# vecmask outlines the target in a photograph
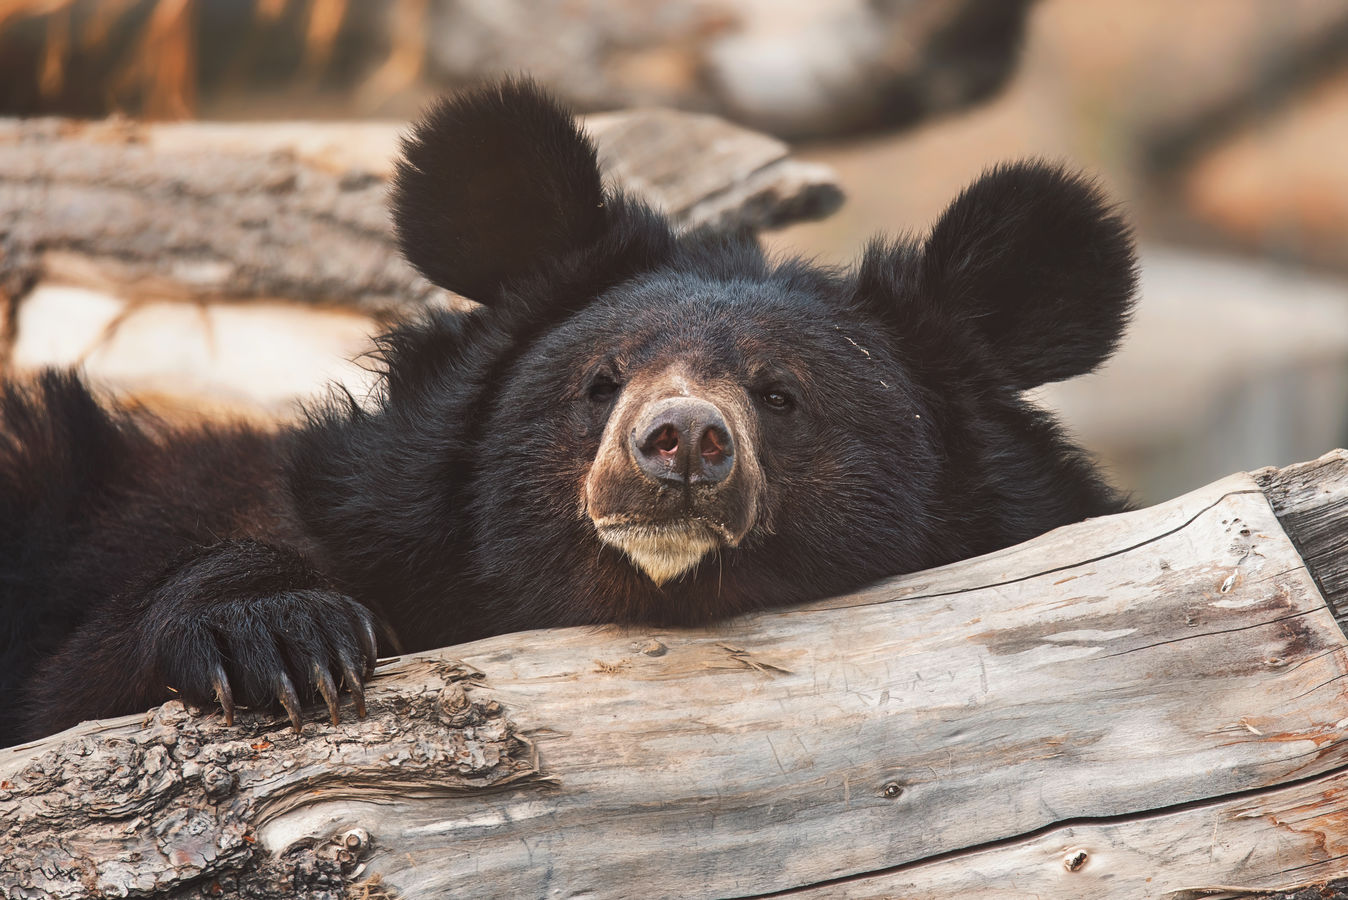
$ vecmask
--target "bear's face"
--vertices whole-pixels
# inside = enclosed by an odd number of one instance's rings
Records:
[[[608,562],[637,569],[656,587],[689,575],[705,563],[708,577],[724,579],[724,563],[739,570],[768,541],[801,547],[797,559],[771,558],[778,571],[798,566],[830,569],[870,542],[863,535],[884,535],[890,556],[912,557],[917,548],[905,544],[922,529],[898,534],[878,523],[912,519],[931,491],[933,443],[911,380],[874,325],[836,302],[842,286],[821,278],[797,285],[785,276],[706,278],[677,270],[644,275],[610,291],[539,339],[519,360],[502,388],[489,434],[512,436],[496,445],[492,465],[510,502],[486,508],[505,517],[505,523],[477,522],[482,533],[514,531],[515,509],[546,508],[576,519],[589,538],[616,552],[602,554]],[[528,535],[515,534],[512,543],[528,542]]]
[[[604,621],[701,622],[752,609],[826,596],[878,579],[996,549],[1083,517],[1118,510],[1123,504],[1046,415],[1021,399],[1024,389],[1092,370],[1114,350],[1131,308],[1135,269],[1128,229],[1088,181],[1034,161],[992,169],[955,199],[924,240],[874,241],[851,271],[835,271],[796,260],[768,262],[751,235],[675,232],[661,215],[602,187],[593,149],[568,115],[530,83],[506,83],[436,106],[406,141],[393,192],[394,220],[405,256],[431,280],[483,304],[469,316],[430,315],[386,338],[388,389],[383,411],[332,474],[311,479],[311,529],[366,537],[337,551],[377,573],[373,589],[426,593],[465,570],[487,621],[480,631]],[[376,527],[347,528],[321,491],[369,481],[397,510]]]

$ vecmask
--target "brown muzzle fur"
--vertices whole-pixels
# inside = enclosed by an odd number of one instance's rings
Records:
[[[765,481],[756,450],[757,430],[750,399],[744,389],[731,381],[695,377],[687,365],[675,364],[657,373],[636,375],[626,386],[611,415],[584,487],[583,506],[604,542],[619,549],[658,585],[691,571],[707,555],[723,547],[736,547],[758,521]]]

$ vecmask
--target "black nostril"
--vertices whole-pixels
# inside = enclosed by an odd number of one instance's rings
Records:
[[[631,448],[634,461],[646,476],[660,482],[684,484],[714,484],[724,480],[733,468],[733,440],[723,416],[712,403],[692,398],[668,398],[649,405],[638,417],[638,423],[632,434]]]

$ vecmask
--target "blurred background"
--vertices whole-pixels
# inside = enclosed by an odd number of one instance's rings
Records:
[[[381,196],[400,126],[435,94],[509,73],[529,72],[590,117],[609,177],[669,208],[683,224],[742,222],[761,227],[772,250],[847,265],[875,231],[921,233],[960,188],[997,160],[1042,155],[1094,172],[1135,222],[1143,258],[1143,297],[1124,349],[1104,371],[1039,392],[1141,503],[1157,502],[1235,471],[1308,459],[1348,442],[1348,16],[1342,0],[389,0],[0,0],[0,356],[0,366],[19,372],[44,364],[81,364],[100,382],[166,415],[209,414],[283,420],[330,378],[367,389],[370,376],[355,359],[381,321],[424,303],[451,303],[391,258]],[[667,106],[690,116],[632,111]]]

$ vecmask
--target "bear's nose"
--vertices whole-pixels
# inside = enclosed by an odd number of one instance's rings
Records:
[[[651,403],[638,417],[637,424],[631,433],[631,453],[640,470],[649,478],[661,483],[698,485],[719,483],[728,477],[734,465],[734,442],[725,419],[715,405],[705,400],[678,396]]]

